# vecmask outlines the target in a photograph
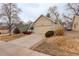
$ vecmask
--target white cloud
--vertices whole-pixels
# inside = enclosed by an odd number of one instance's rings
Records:
[[[20,15],[22,20],[26,21],[30,20],[35,21],[37,17],[39,17],[42,13],[44,16],[47,12],[49,7],[51,6],[60,5],[56,3],[57,4],[53,3],[55,4],[51,3],[25,3],[23,4],[18,4],[18,6],[24,11],[20,14],[22,15]]]

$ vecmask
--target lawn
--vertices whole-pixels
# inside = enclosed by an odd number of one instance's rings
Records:
[[[0,40],[3,41],[7,41],[5,42],[17,39],[23,36],[26,36],[23,34],[14,34],[10,36],[8,35],[6,35],[0,36]]]
[[[45,39],[47,40],[43,42],[43,43],[38,46],[34,48],[32,48],[33,50],[41,52],[47,54],[55,56],[68,56],[75,55],[79,55],[79,40],[77,39],[71,38],[73,37],[65,36],[55,36],[53,37]]]

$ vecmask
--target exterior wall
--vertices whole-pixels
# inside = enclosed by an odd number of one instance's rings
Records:
[[[56,24],[54,23],[50,20],[44,17],[41,17],[41,19],[40,17],[34,25],[34,33],[44,34],[48,31],[53,30],[53,32],[56,28]]]
[[[55,31],[57,27],[56,28],[56,24],[55,26],[53,25],[51,26],[43,26],[39,27],[38,25],[38,27],[34,27],[34,33],[40,34],[44,34],[48,31]]]
[[[75,16],[75,18],[73,22],[73,25],[72,30],[75,31],[79,31],[79,16]]]

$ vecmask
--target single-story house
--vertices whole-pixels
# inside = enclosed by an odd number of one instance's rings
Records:
[[[0,33],[3,34],[7,34],[8,32],[8,31],[7,27],[0,27]]]
[[[73,19],[72,30],[75,31],[79,31],[79,16],[74,16]]]
[[[44,34],[48,31],[54,31],[58,28],[60,27],[58,26],[62,26],[61,25],[54,22],[52,20],[45,16],[41,15],[41,16],[37,18],[37,19],[33,24],[33,32],[37,34]]]

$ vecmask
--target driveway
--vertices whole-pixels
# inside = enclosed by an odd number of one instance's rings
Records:
[[[0,56],[46,56],[46,54],[40,53],[36,51],[34,51],[30,49],[18,46],[11,44],[0,44]]]
[[[75,38],[78,38],[79,40],[79,31],[68,31],[64,33],[66,34],[65,35]]]
[[[12,44],[23,47],[29,48],[33,46],[35,44],[42,40],[43,40],[44,36],[43,35],[35,34],[31,34],[33,35],[29,35],[16,40],[10,41],[8,43]]]
[[[7,42],[0,41],[0,55],[2,55],[3,57],[3,55],[7,56],[7,55],[11,56],[16,55],[16,56],[19,55],[23,56],[21,55],[26,56],[35,56],[33,55],[37,56],[35,55],[40,56],[46,56],[46,54],[41,53],[34,51],[30,49],[28,48],[30,48],[34,45],[39,43],[39,41],[43,40],[44,36],[35,34],[31,34],[33,35],[29,35],[16,40],[11,41]]]

